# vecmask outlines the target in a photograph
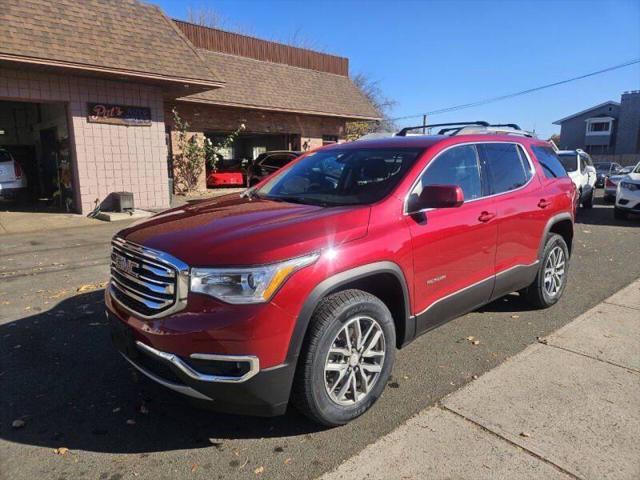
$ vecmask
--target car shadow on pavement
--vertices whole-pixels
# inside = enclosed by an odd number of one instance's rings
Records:
[[[594,207],[590,209],[586,209],[582,208],[578,209],[576,217],[576,224],[591,225],[620,226],[618,227],[640,227],[640,215],[629,215],[628,218],[623,220],[614,218],[614,210],[612,202],[606,203],[601,195],[594,198]]]
[[[11,442],[55,448],[62,447],[89,451],[119,453],[138,453],[218,446],[228,439],[259,438],[303,435],[321,429],[291,408],[284,417],[262,418],[224,415],[198,408],[180,396],[157,385],[136,372],[112,347],[108,325],[104,313],[104,290],[79,295],[61,302],[55,308],[0,326],[0,438]]]
[[[497,299],[492,302],[481,307],[474,311],[481,313],[488,312],[502,313],[531,311],[533,308],[530,303],[518,294],[514,292],[503,297]]]

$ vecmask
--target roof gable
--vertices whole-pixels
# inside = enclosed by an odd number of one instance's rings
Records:
[[[173,23],[158,7],[142,3],[136,0],[3,0],[0,10],[0,59],[29,63],[119,74],[214,87],[222,85],[215,73],[210,70],[196,50]]]
[[[613,101],[607,101],[597,105],[589,108],[574,114],[568,116],[558,120],[554,121],[553,124],[558,125],[566,121],[571,119],[585,114],[593,110],[595,110],[608,105],[620,106],[620,103]]]

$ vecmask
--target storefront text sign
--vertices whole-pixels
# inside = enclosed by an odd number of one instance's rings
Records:
[[[88,103],[88,120],[89,122],[131,126],[151,126],[151,113],[150,108],[146,107],[129,106],[112,104],[98,103]]]

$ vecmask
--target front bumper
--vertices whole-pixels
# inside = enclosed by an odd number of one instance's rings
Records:
[[[199,358],[195,354],[187,358],[172,353],[159,350],[137,339],[132,328],[107,310],[107,315],[110,321],[112,341],[123,357],[140,372],[152,380],[174,391],[203,402],[209,408],[221,412],[248,415],[271,416],[284,414],[288,403],[295,365],[285,364],[260,370],[258,357],[229,355],[205,355]],[[207,365],[208,360],[218,365],[222,362],[236,363],[243,366],[237,373],[232,375],[201,371],[214,365]]]
[[[616,196],[616,200],[615,204],[616,208],[630,212],[635,213],[640,213],[640,190],[636,190],[632,191],[624,188],[619,188]]]

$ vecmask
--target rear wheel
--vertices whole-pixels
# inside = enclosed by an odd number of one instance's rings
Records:
[[[375,296],[359,290],[346,290],[325,298],[314,312],[295,376],[292,401],[299,410],[316,422],[329,426],[342,425],[361,415],[369,409],[380,396],[390,375],[395,357],[395,330],[392,316],[385,304]]]
[[[562,236],[555,234],[550,234],[547,238],[538,272],[535,279],[531,285],[522,291],[526,299],[534,306],[538,308],[547,308],[553,305],[559,300],[563,293],[566,285],[569,262],[569,254],[567,245]]]
[[[590,193],[588,197],[584,202],[583,200],[583,208],[585,208],[589,209],[593,207],[594,198],[595,192],[595,188],[592,188]]]

